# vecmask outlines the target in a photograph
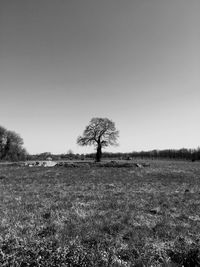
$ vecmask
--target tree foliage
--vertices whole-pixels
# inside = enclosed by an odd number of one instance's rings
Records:
[[[13,131],[10,131],[1,126],[0,127],[0,160],[10,160],[14,161],[23,160],[25,159],[27,153],[23,146],[23,140],[20,135]]]
[[[116,131],[115,123],[107,118],[92,118],[88,126],[86,126],[85,131],[84,129],[83,135],[78,137],[77,142],[78,144],[83,146],[88,145],[95,145],[97,150],[96,155],[96,160],[98,163],[101,159],[102,153],[102,148],[111,145],[117,145],[117,139],[119,135],[119,131],[117,129]]]

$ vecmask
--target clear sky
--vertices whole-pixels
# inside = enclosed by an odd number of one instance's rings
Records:
[[[70,148],[75,153],[86,153],[94,150],[78,146],[76,142],[77,136],[81,134],[92,117],[107,117],[115,122],[120,132],[119,147],[107,148],[107,151],[115,151],[127,152],[143,150],[171,148],[197,148],[200,144],[200,0],[64,0],[0,0],[0,125],[17,132],[22,136],[26,149],[31,153],[49,152],[56,153],[66,153]]]

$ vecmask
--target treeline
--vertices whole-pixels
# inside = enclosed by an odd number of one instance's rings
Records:
[[[23,146],[23,140],[20,136],[20,135],[13,131],[8,130],[5,128],[1,126],[0,127],[0,160],[5,161],[22,161],[26,160],[27,156],[27,153],[24,147]]]
[[[129,160],[134,158],[147,159],[176,159],[189,160],[193,161],[200,160],[200,148],[194,149],[189,149],[183,148],[181,149],[173,149],[157,150],[145,151],[126,153],[104,153],[103,157],[110,158],[115,158]]]
[[[132,156],[136,157],[138,156],[142,158],[146,158],[159,159],[176,159],[189,160],[193,161],[200,160],[200,148],[194,149],[187,149],[183,148],[178,150],[174,149],[156,150],[154,150],[146,152],[143,151],[139,152],[134,152],[133,151]]]
[[[123,159],[130,159],[134,158],[147,159],[178,159],[195,161],[196,160],[200,160],[200,148],[196,149],[188,149],[182,148],[184,149],[173,149],[157,150],[145,151],[126,153],[114,153],[116,154],[108,153],[104,153],[107,155],[103,155],[109,158],[116,157]]]
[[[168,159],[189,160],[193,161],[200,160],[200,148],[196,149],[187,149],[183,148],[178,150],[173,149],[159,150],[145,151],[126,153],[117,153],[105,152],[101,155],[103,159],[118,160],[122,160],[143,159]],[[94,160],[95,158],[95,153],[85,154],[77,154],[73,153],[59,154],[56,155],[49,152],[44,152],[44,153],[33,155],[28,155],[27,158],[29,160],[64,160],[62,161],[69,160]]]

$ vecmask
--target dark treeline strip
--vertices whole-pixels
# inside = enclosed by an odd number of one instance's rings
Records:
[[[200,160],[200,148],[196,149],[187,149],[184,148],[180,149],[173,149],[157,150],[145,151],[126,153],[109,153],[107,152],[103,153],[103,157],[106,158],[130,160],[134,158],[147,159],[176,159],[189,160],[193,161]],[[92,158],[93,158],[95,154],[90,154],[86,156]]]
[[[200,148],[196,149],[188,149],[182,148],[184,149],[172,149],[158,150],[144,151],[128,153],[122,153],[122,155],[117,155],[120,157],[128,159],[134,158],[138,158],[145,159],[145,158],[152,159],[177,159],[190,160],[194,161],[196,160],[200,160]]]
[[[142,151],[138,152],[122,153],[118,153],[104,152],[102,156],[105,159],[126,160],[130,160],[135,158],[142,159],[168,159],[189,160],[193,161],[200,160],[200,148],[196,149],[187,149],[183,148],[181,149],[170,149],[160,150]],[[28,154],[27,159],[32,160],[46,160],[50,159],[55,160],[94,160],[95,158],[95,153],[85,154],[77,154],[71,153],[54,155],[49,152],[44,152],[44,153],[33,155],[29,155]]]

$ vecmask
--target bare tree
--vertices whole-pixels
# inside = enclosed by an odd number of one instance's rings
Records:
[[[97,150],[96,155],[96,162],[100,162],[102,155],[102,148],[111,145],[117,145],[117,139],[119,135],[119,131],[115,129],[115,123],[107,118],[92,118],[89,124],[86,128],[83,133],[83,135],[78,137],[77,142],[78,144],[83,146],[88,145],[95,145]]]

